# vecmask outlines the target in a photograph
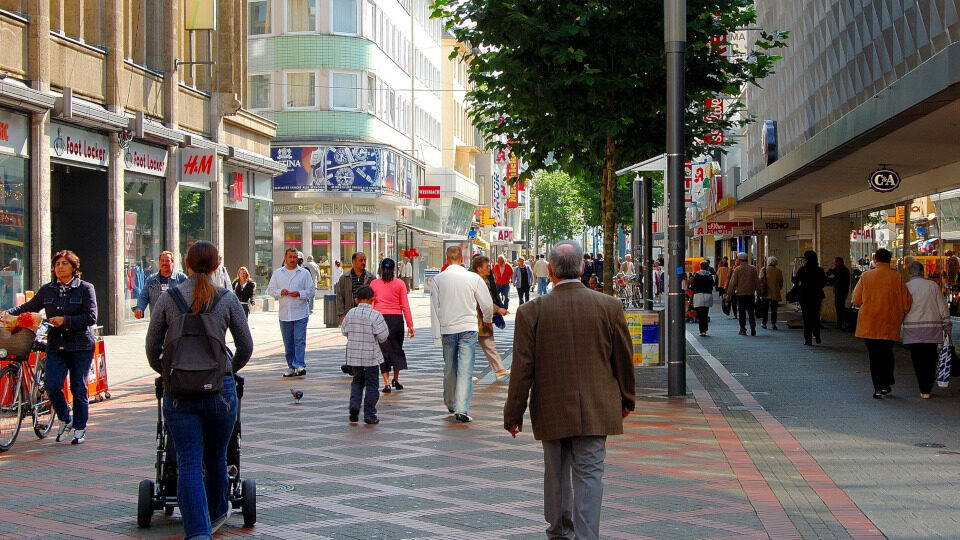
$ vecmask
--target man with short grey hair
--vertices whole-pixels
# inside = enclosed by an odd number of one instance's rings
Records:
[[[756,330],[755,296],[760,286],[759,274],[756,267],[748,263],[748,255],[742,252],[737,254],[738,265],[731,274],[727,289],[727,296],[728,300],[735,296],[737,308],[739,312],[739,322],[740,330],[739,335],[745,336],[747,319],[749,319],[750,335],[755,336]]]
[[[549,257],[553,292],[525,303],[518,309],[515,325],[513,363],[508,394],[504,409],[504,427],[515,437],[521,429],[528,400],[532,404],[530,414],[535,439],[541,440],[544,451],[544,516],[549,525],[547,535],[552,538],[598,539],[601,508],[606,436],[623,434],[623,420],[635,407],[633,348],[622,305],[613,298],[588,289],[580,282],[583,260],[582,248],[574,240],[557,243]]]

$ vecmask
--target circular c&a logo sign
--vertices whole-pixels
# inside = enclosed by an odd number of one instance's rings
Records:
[[[871,173],[869,180],[869,187],[875,191],[883,193],[890,192],[896,189],[900,186],[901,179],[898,173],[890,169],[882,168]]]

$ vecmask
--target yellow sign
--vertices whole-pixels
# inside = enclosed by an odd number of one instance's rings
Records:
[[[216,30],[216,4],[215,0],[185,0],[184,7],[184,26],[186,30]]]
[[[659,328],[659,315],[654,312],[644,312],[632,310],[627,310],[625,316],[633,346],[633,364],[638,365],[656,366],[660,365],[659,344],[660,335]]]
[[[496,220],[491,216],[491,209],[488,207],[481,207],[481,215],[479,221],[481,226],[492,226],[496,224]]]

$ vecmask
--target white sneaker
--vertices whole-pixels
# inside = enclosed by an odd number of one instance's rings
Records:
[[[66,434],[72,430],[73,430],[73,425],[72,420],[69,422],[60,421],[60,425],[56,439],[57,442],[60,442],[66,438]]]
[[[283,373],[283,377],[291,377],[295,376],[296,372],[297,371],[292,368],[287,368]]]
[[[75,430],[73,439],[70,444],[77,445],[84,443],[85,439],[85,435],[86,429],[78,429],[80,430]]]
[[[510,373],[510,369],[505,369],[499,373],[495,373],[495,376],[497,380],[502,380],[506,378]]]

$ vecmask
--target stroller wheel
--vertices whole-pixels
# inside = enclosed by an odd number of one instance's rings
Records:
[[[252,479],[244,479],[241,485],[241,494],[242,502],[241,506],[243,518],[244,526],[249,527],[253,526],[256,522],[256,482]]]
[[[150,480],[145,479],[140,482],[139,487],[137,511],[137,523],[139,528],[149,528],[153,511],[154,482]]]

